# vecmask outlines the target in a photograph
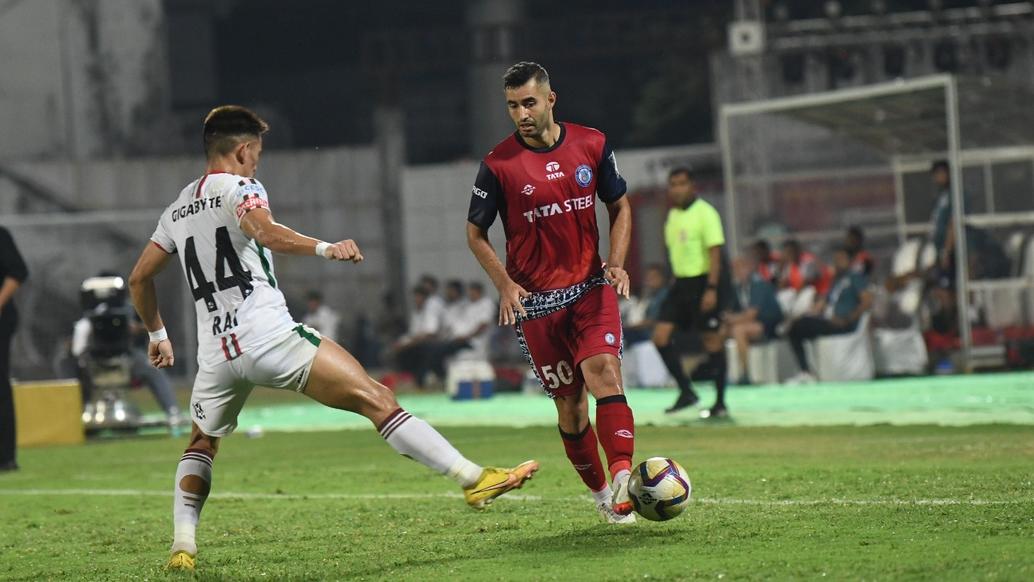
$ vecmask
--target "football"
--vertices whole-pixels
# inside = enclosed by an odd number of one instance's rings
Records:
[[[655,521],[664,521],[680,515],[689,503],[691,495],[691,482],[684,468],[674,460],[662,457],[652,457],[641,463],[633,469],[629,482],[628,489],[635,511],[644,518]]]

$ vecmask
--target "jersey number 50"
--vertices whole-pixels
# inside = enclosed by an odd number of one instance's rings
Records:
[[[574,373],[570,364],[565,361],[559,361],[555,366],[556,372],[553,371],[554,365],[546,365],[541,367],[541,377],[545,382],[548,389],[555,390],[562,384],[569,385],[574,381]]]
[[[230,239],[228,229],[224,226],[215,230],[215,283],[210,282],[206,277],[198,258],[193,235],[186,239],[184,253],[186,275],[193,298],[197,301],[204,299],[208,312],[214,312],[218,309],[214,297],[217,285],[220,292],[233,288],[239,288],[243,298],[249,297],[253,289],[251,272],[243,267]],[[229,274],[226,273],[229,266]]]

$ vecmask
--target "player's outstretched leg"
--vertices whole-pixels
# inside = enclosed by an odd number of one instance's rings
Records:
[[[599,441],[603,448],[613,481],[612,510],[621,515],[631,515],[632,505],[628,495],[628,483],[634,450],[635,431],[633,414],[623,393],[621,382],[620,360],[611,354],[602,354],[588,358],[582,362],[581,368],[587,387],[597,400],[596,421]]]
[[[182,456],[177,468],[174,487],[173,519],[174,523],[174,539],[166,569],[194,571],[197,551],[195,535],[201,511],[211,489],[213,460],[218,448],[218,438],[205,436],[195,423],[192,429],[190,444]]]
[[[391,390],[370,378],[363,367],[343,348],[334,342],[324,338],[316,354],[304,392],[309,397],[328,406],[361,414],[373,422],[381,435],[397,452],[455,480],[463,488],[466,501],[471,507],[481,510],[502,494],[522,486],[539,468],[537,461],[527,461],[513,468],[482,467],[468,460],[429,424],[402,409],[397,402]]]

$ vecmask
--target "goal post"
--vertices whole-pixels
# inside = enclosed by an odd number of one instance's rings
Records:
[[[987,77],[969,78],[942,74],[828,92],[721,105],[718,123],[726,200],[725,215],[728,245],[732,253],[741,253],[757,237],[777,242],[793,237],[821,253],[841,239],[845,226],[863,225],[873,251],[886,265],[894,251],[911,236],[930,236],[929,224],[936,194],[928,176],[931,162],[942,159],[949,161],[953,214],[954,239],[967,244],[957,244],[955,284],[959,299],[1005,287],[1018,294],[1028,292],[1033,275],[1014,268],[1011,283],[972,280],[969,236],[974,227],[992,230],[1000,239],[1010,234],[1005,226],[1029,238],[1034,214],[1034,114],[1024,112],[1034,94],[1005,80]],[[972,322],[987,314],[974,312],[970,300],[958,301],[958,324],[963,362],[968,369],[981,361],[981,353],[1004,354],[1000,346],[984,346],[974,352]],[[1029,184],[999,184],[998,176],[1018,163],[1031,166]],[[998,328],[1027,323],[1021,315],[1011,315],[1012,322],[997,321]],[[977,194],[982,203],[969,204]]]

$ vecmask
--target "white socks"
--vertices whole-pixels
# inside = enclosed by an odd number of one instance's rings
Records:
[[[426,422],[399,408],[378,426],[379,433],[397,452],[455,480],[462,487],[467,488],[473,486],[481,476],[483,468],[468,460],[448,442],[445,438]]]
[[[598,491],[591,491],[595,504],[600,505],[598,504],[604,503],[609,506],[611,504],[613,495],[611,486],[607,485]]]
[[[209,494],[212,480],[212,458],[205,452],[189,448],[184,454],[177,468],[174,489],[174,504],[173,508],[174,526],[174,541],[171,552],[186,551],[192,555],[196,555],[197,551],[195,539],[196,528],[203,505]]]
[[[629,479],[631,474],[629,470],[624,469],[617,472],[614,477],[613,483],[617,484]]]

